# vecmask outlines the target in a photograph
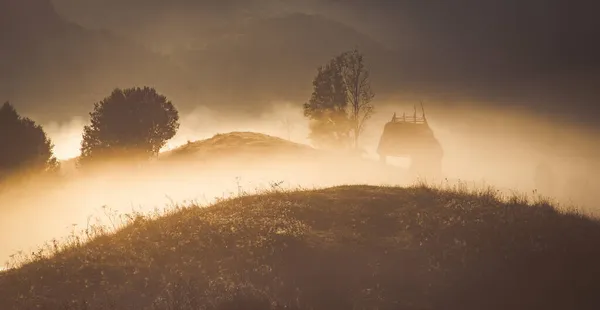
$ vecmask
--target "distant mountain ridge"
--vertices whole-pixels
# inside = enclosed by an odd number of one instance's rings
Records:
[[[383,46],[368,36],[360,33],[352,28],[318,15],[296,13],[264,18],[254,19],[231,29],[219,39],[196,49],[183,49],[171,56],[182,64],[188,66],[198,73],[199,85],[208,89],[221,89],[220,98],[211,97],[211,93],[205,92],[207,103],[216,100],[225,100],[224,105],[232,104],[241,100],[253,98],[258,105],[273,100],[289,100],[303,102],[310,96],[313,78],[318,66],[322,65],[341,52],[356,48],[365,54],[367,64],[372,73],[373,83],[379,93],[391,92],[394,88],[389,82],[395,79],[396,70],[390,70],[396,65],[391,61],[392,53]]]
[[[168,82],[176,72],[175,68],[169,65],[164,57],[152,53],[108,31],[93,31],[67,21],[58,15],[49,0],[3,0],[0,5],[0,19],[2,24],[0,36],[2,40],[0,66],[6,74],[0,75],[0,100],[11,100],[20,111],[49,119],[59,119],[65,116],[81,115],[90,111],[93,103],[101,99],[114,87],[126,87],[131,85],[148,84],[170,88]]]
[[[64,29],[67,25],[57,14],[50,0],[2,0],[0,3],[0,22],[3,26],[0,30],[3,39],[12,37],[14,35],[15,38],[22,34],[33,35],[47,35],[58,32]]]
[[[199,104],[225,112],[233,109],[238,112],[260,113],[275,100],[303,102],[310,96],[312,79],[318,67],[340,52],[357,47],[366,53],[379,93],[385,92],[385,83],[389,77],[388,53],[382,45],[352,28],[318,15],[302,14],[281,14],[268,17],[257,16],[224,26],[214,33],[210,40],[204,40],[201,33],[189,38],[190,46],[181,48],[168,55],[157,54],[138,44],[133,39],[100,29],[91,30],[67,21],[58,15],[49,0],[10,0],[11,8],[27,18],[9,20],[11,40],[4,51],[8,75],[1,77],[0,100],[12,100],[19,110],[38,118],[51,120],[87,115],[93,103],[100,100],[114,88],[144,85],[154,86],[172,100],[182,112],[190,111]],[[16,43],[15,38],[26,38],[30,44],[25,46]],[[22,26],[22,21],[40,20],[44,22]],[[50,36],[46,30],[52,30]]]
[[[36,23],[16,23],[11,14],[0,21],[4,24],[3,43],[0,47],[0,100],[10,100],[23,112],[50,119],[86,116],[91,104],[107,95],[112,88],[144,84],[154,86],[173,100],[181,111],[190,111],[199,105],[222,111],[259,114],[274,101],[286,101],[300,104],[310,97],[312,79],[317,67],[335,54],[357,46],[365,53],[378,102],[391,102],[391,98],[410,98],[431,101],[479,102],[495,105],[527,106],[532,113],[545,113],[549,115],[568,115],[572,121],[595,123],[598,109],[589,113],[577,112],[585,107],[594,107],[600,93],[594,86],[598,75],[594,73],[542,70],[531,59],[542,59],[542,55],[531,57],[517,49],[501,50],[502,42],[511,42],[513,36],[505,34],[497,38],[484,36],[486,44],[481,47],[475,39],[487,32],[485,27],[455,39],[436,31],[460,26],[436,21],[429,25],[407,23],[433,16],[425,6],[404,4],[405,14],[415,11],[420,14],[405,17],[390,4],[386,20],[401,18],[401,24],[387,23],[382,31],[397,33],[404,45],[396,50],[389,50],[364,29],[351,23],[351,18],[341,19],[331,14],[316,15],[318,10],[301,9],[301,3],[265,0],[220,2],[211,0],[143,1],[138,0],[104,1],[52,0],[61,9],[53,10],[50,0],[5,0],[2,5],[20,8],[20,13]],[[482,21],[481,16],[459,24],[469,30]],[[552,41],[547,38],[525,44],[538,47]],[[420,26],[435,34],[418,37]],[[365,15],[378,13],[388,6],[371,7],[374,11]],[[497,21],[485,21],[482,25],[497,26]],[[352,5],[340,4],[337,9],[350,9]],[[88,21],[81,26],[66,21]],[[564,101],[570,101],[576,108],[568,108]],[[35,47],[24,48],[23,42]],[[504,4],[503,12],[511,10]]]

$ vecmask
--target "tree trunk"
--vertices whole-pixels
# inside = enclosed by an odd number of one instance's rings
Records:
[[[357,151],[358,147],[359,131],[358,120],[356,120],[355,124],[354,133],[355,131],[354,138],[354,147]]]

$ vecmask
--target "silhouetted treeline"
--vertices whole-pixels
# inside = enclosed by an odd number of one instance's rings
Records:
[[[77,160],[79,167],[94,163],[101,163],[107,160],[145,160],[156,156],[169,139],[173,138],[179,128],[179,113],[172,102],[154,88],[147,87],[115,88],[109,96],[94,104],[89,123],[84,127],[80,149],[81,153]],[[341,149],[358,148],[358,138],[373,111],[372,100],[374,95],[370,85],[370,75],[365,65],[363,54],[356,49],[339,54],[323,66],[319,67],[313,82],[314,89],[308,103],[304,104],[304,115],[311,120],[311,138],[316,146]],[[47,137],[41,126],[26,118],[21,118],[10,104],[6,103],[2,108],[3,128],[0,132],[1,143],[4,145],[0,165],[5,171],[47,170],[58,165],[53,155],[53,144]]]
[[[53,171],[58,167],[58,163],[52,152],[53,144],[40,125],[36,124],[33,120],[20,116],[12,105],[8,101],[0,107],[0,181],[5,178],[17,173],[30,172],[42,172]]]
[[[81,165],[96,163],[115,158],[120,158],[140,160],[155,156],[168,140],[175,135],[179,127],[179,118],[178,111],[168,99],[151,87],[116,89],[108,97],[94,104],[94,108],[90,115],[90,124],[84,127],[81,145],[81,155],[77,161]],[[14,108],[7,101],[0,110],[0,177],[27,172],[51,171],[58,168],[58,163],[53,154],[53,145],[41,126],[30,119],[19,116]]]

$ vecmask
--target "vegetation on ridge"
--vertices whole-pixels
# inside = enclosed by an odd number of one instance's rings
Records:
[[[157,155],[166,142],[174,136],[179,128],[179,114],[176,108],[165,96],[158,93],[154,88],[146,87],[133,87],[122,90],[117,88],[107,97],[94,105],[94,109],[90,114],[90,124],[84,127],[81,148],[80,163],[86,163],[99,157],[116,156],[138,157],[143,160]]]
[[[74,241],[62,250],[56,245],[57,253],[53,257],[40,259],[0,275],[0,296],[6,309],[205,309],[266,309],[272,308],[303,309],[532,309],[597,308],[600,304],[597,297],[600,248],[591,246],[600,239],[600,222],[576,214],[560,212],[542,200],[528,203],[525,198],[514,197],[503,201],[495,190],[470,192],[463,188],[448,190],[420,186],[409,188],[363,186],[341,186],[314,191],[278,191],[226,200],[205,208],[194,206],[180,208],[154,219],[134,215],[128,225],[111,234],[100,233],[87,242]]]
[[[41,126],[29,118],[19,115],[15,108],[8,101],[0,106],[0,184],[6,179],[16,173],[25,171],[35,173],[56,171],[59,165],[53,153],[54,144],[48,137],[46,133]]]

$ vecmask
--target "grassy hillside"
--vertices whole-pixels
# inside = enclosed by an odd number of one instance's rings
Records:
[[[226,200],[205,208],[194,206],[179,208],[153,218],[133,215],[128,225],[110,233],[88,231],[89,240],[73,239],[67,247],[49,245],[57,254],[49,259],[39,259],[0,275],[0,297],[5,309],[285,309],[416,309],[599,309],[600,301],[597,297],[600,251],[594,244],[600,240],[600,223],[580,215],[563,213],[542,202],[529,203],[519,197],[501,201],[495,191],[469,192],[461,188],[438,190],[421,186],[410,188],[358,186],[342,186],[322,190],[289,192],[277,191]]]

